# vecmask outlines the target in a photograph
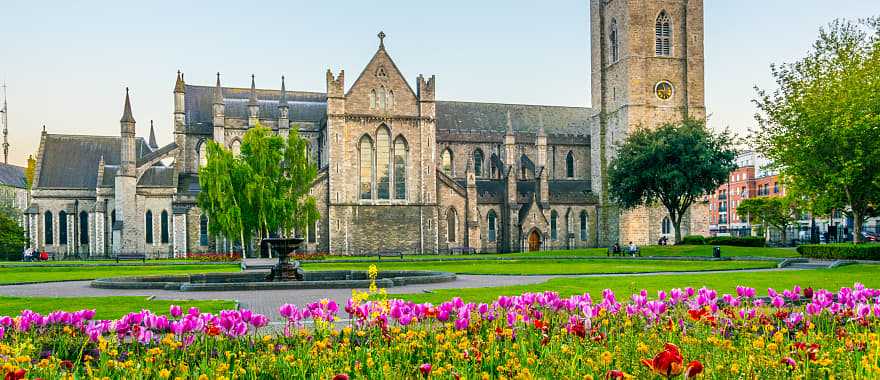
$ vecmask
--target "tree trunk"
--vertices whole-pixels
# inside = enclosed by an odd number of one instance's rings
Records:
[[[680,227],[681,223],[681,219],[682,217],[680,215],[675,217],[672,220],[675,233],[674,240],[674,244],[672,245],[678,245],[681,241],[681,231]]]
[[[862,223],[862,217],[863,213],[858,211],[857,212],[854,208],[853,213],[853,220],[854,224],[853,233],[853,241],[856,245],[862,242],[862,237],[861,235],[863,226]]]

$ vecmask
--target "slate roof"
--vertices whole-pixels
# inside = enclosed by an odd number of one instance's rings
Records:
[[[0,185],[1,185],[19,188],[26,188],[25,168],[8,164],[0,163]]]
[[[154,166],[147,169],[138,181],[138,186],[147,187],[174,187],[174,168],[162,166]]]
[[[505,133],[507,129],[507,116],[509,111],[512,126],[515,132],[536,135],[542,125],[547,135],[590,135],[590,108],[534,105],[446,101],[436,101],[436,129],[441,130],[460,131],[464,130],[471,131]]]
[[[103,157],[106,165],[118,166],[120,162],[120,137],[77,135],[66,135],[46,134],[40,163],[40,170],[37,188],[95,189],[97,180],[99,160]],[[143,138],[136,138],[137,158],[152,152]]]
[[[211,133],[213,124],[213,99],[215,86],[204,86],[186,85],[185,104],[187,126],[194,132],[201,133]],[[298,91],[286,91],[287,103],[289,107],[289,117],[291,121],[322,123],[326,116],[326,104],[327,96],[323,93]],[[225,107],[224,112],[227,117],[247,119],[249,115],[248,106],[251,89],[223,87],[224,103]],[[280,115],[278,107],[281,95],[281,90],[257,89],[256,93],[259,107],[259,117],[265,119],[277,119]]]
[[[548,183],[550,202],[552,204],[573,204],[598,203],[598,200],[591,190],[591,181],[587,180],[549,180]]]

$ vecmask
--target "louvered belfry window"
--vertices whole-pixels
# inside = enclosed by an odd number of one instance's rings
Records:
[[[657,56],[671,56],[672,31],[671,20],[667,12],[663,10],[658,17],[655,26],[655,52]]]

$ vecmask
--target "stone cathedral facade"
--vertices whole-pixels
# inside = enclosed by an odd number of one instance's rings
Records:
[[[641,2],[591,0],[593,108],[444,101],[436,99],[437,78],[419,75],[410,83],[390,55],[380,32],[378,49],[353,82],[347,83],[344,71],[327,72],[324,92],[289,91],[281,77],[279,90],[258,89],[253,75],[250,88],[223,87],[218,73],[215,85],[189,85],[179,72],[174,87],[174,141],[160,146],[151,128],[148,139],[135,136],[134,104],[126,90],[119,137],[42,134],[31,206],[26,211],[29,238],[34,246],[55,253],[102,257],[117,252],[145,252],[155,257],[184,256],[188,253],[224,251],[230,247],[208,230],[208,222],[197,206],[199,167],[204,164],[206,142],[213,139],[238,154],[243,134],[258,123],[286,136],[293,127],[310,142],[309,157],[320,169],[311,192],[318,202],[321,219],[300,234],[307,240],[307,250],[345,255],[390,251],[421,253],[466,251],[502,252],[607,246],[612,241],[647,243],[669,233],[663,211],[650,209],[621,213],[607,203],[604,176],[615,143],[638,125],[652,125],[689,115],[703,118],[702,35],[702,1],[662,0]],[[686,232],[698,233],[709,226],[693,216],[685,222]]]

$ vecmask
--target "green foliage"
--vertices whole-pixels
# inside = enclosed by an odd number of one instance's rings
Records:
[[[745,237],[725,236],[717,236],[715,237],[711,237],[706,240],[706,244],[711,245],[740,246],[738,247],[764,247],[765,243],[764,239],[760,237],[753,237],[749,236]]]
[[[302,230],[306,226],[314,223],[319,217],[315,199],[307,194],[317,174],[317,167],[308,161],[307,150],[308,142],[298,135],[296,128],[292,128],[287,139],[274,135],[270,129],[258,125],[245,133],[241,147],[241,155],[237,158],[227,149],[213,142],[209,143],[207,150],[207,165],[200,170],[199,177],[202,190],[199,195],[199,207],[208,214],[210,231],[215,231],[229,239],[246,242],[255,237],[262,238],[274,232],[289,234],[295,229]]]
[[[35,174],[36,162],[35,158],[30,154],[27,161],[27,166],[25,172],[25,179],[28,190],[32,187],[33,182]]]
[[[795,62],[772,67],[772,75],[776,78],[777,88],[771,92],[758,89],[758,99],[754,100],[760,111],[756,117],[760,125],[754,136],[759,150],[772,160],[789,182],[802,194],[809,194],[816,210],[849,207],[853,216],[855,239],[859,240],[863,220],[873,212],[872,207],[880,203],[880,138],[880,76],[880,17],[855,23],[839,20],[822,30],[811,52],[804,58]]]
[[[688,235],[684,237],[683,237],[680,243],[680,244],[685,245],[705,245],[706,243],[706,239],[704,236],[700,235]]]
[[[665,124],[654,130],[641,128],[631,133],[619,148],[616,156],[610,164],[608,177],[610,198],[625,210],[647,205],[661,204],[667,209],[675,231],[675,242],[681,241],[680,227],[683,214],[696,200],[714,190],[727,180],[730,172],[736,167],[734,161],[736,153],[732,147],[734,138],[726,131],[720,134],[714,134],[706,128],[704,122],[691,119],[687,119],[679,123]]]
[[[737,206],[737,213],[742,216],[748,216],[750,223],[755,224],[759,223],[763,225],[768,225],[776,228],[782,233],[783,241],[785,241],[787,228],[797,222],[799,216],[797,200],[789,195],[785,197],[760,197],[745,199]]]
[[[4,213],[0,213],[0,257],[4,260],[19,261],[22,259],[23,251],[27,242],[23,228],[11,218]]]
[[[820,244],[800,245],[797,249],[798,253],[807,258],[826,259],[874,260],[880,260],[880,244],[862,244],[836,243],[834,244]]]

